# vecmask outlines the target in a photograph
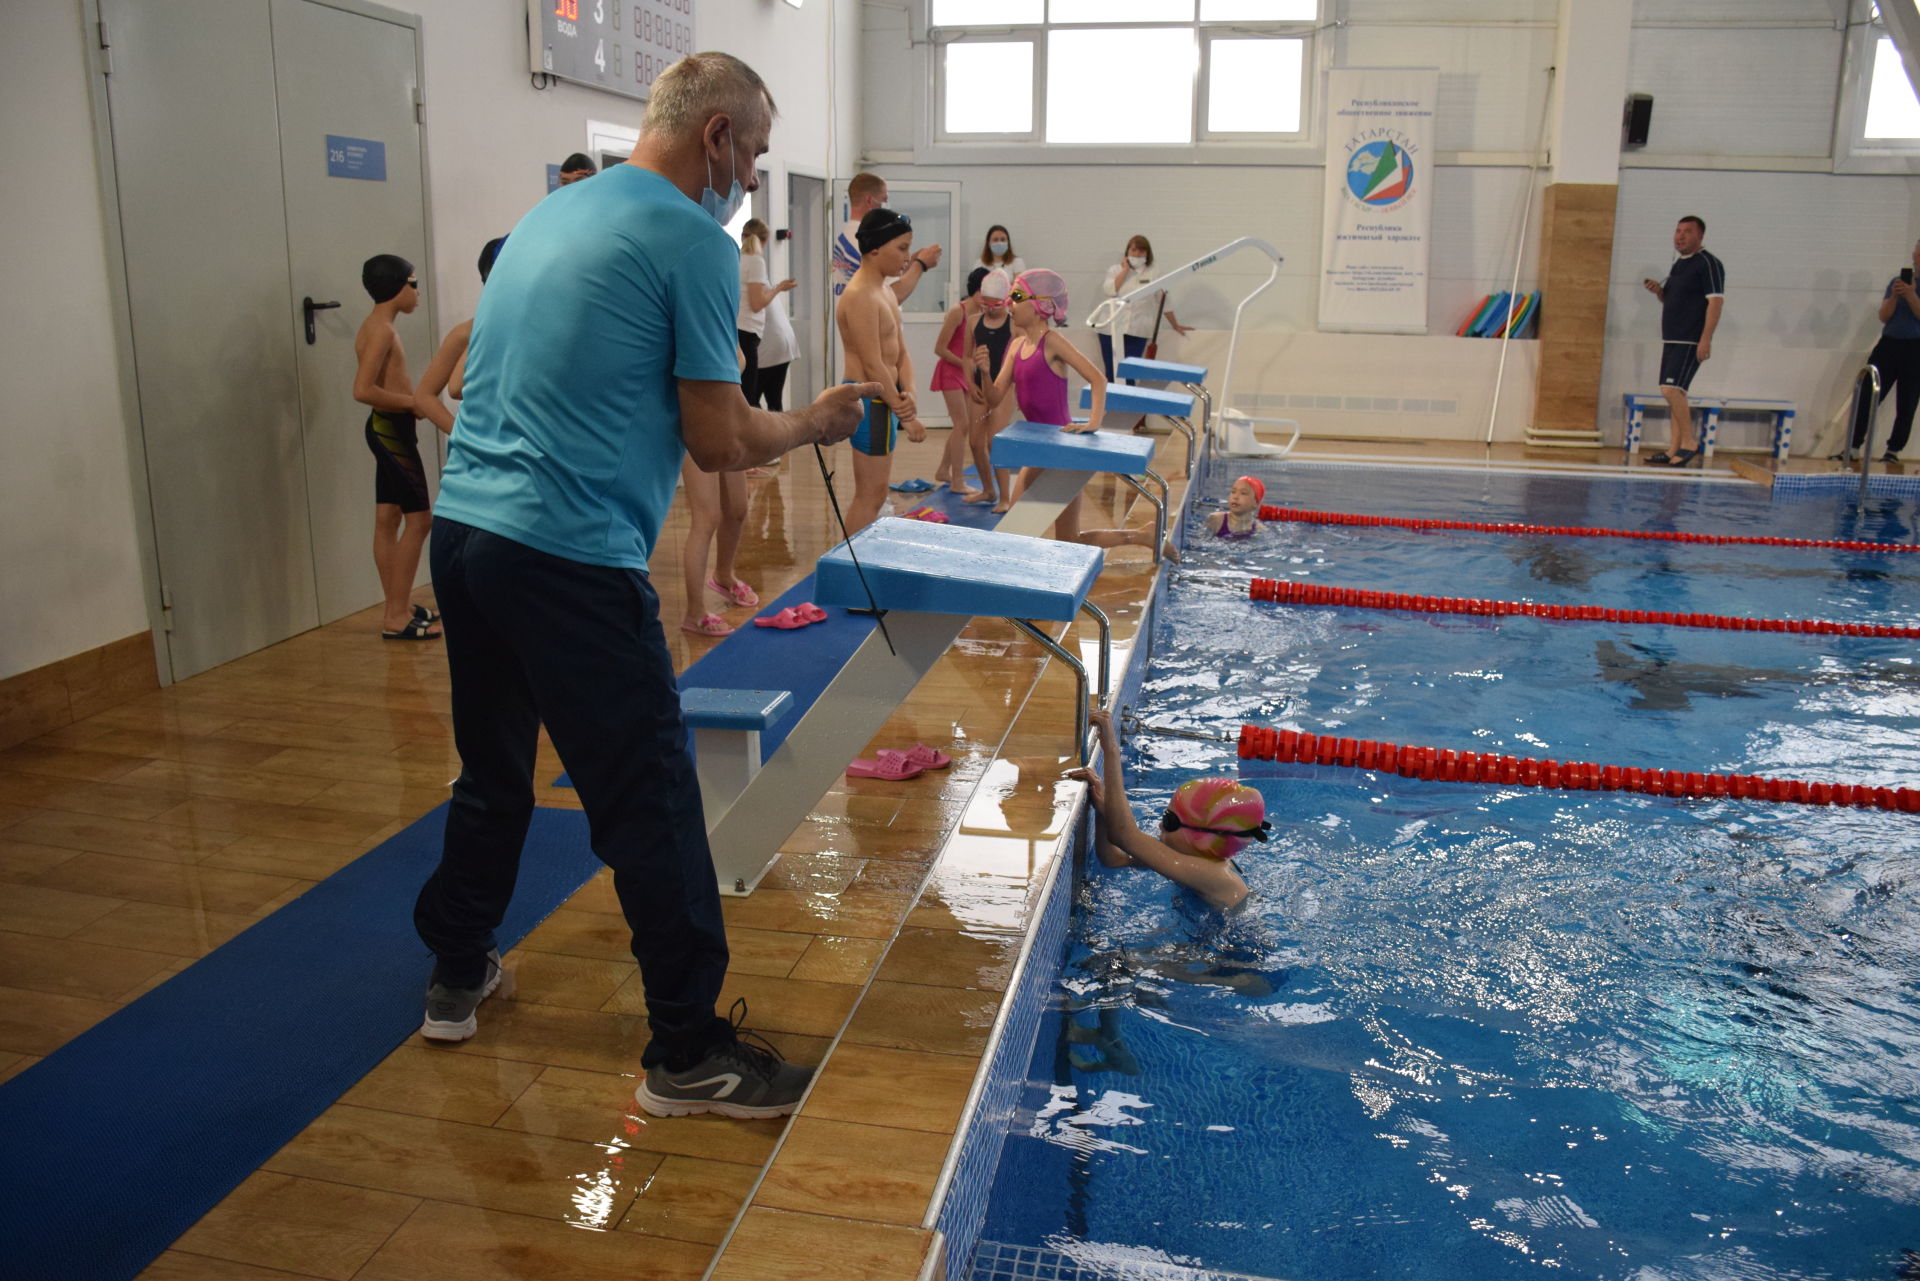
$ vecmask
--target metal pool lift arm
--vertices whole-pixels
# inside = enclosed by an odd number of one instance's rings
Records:
[[[1197,274],[1234,255],[1248,250],[1257,251],[1272,261],[1269,276],[1241,299],[1235,310],[1227,359],[1220,384],[1220,397],[1223,407],[1231,406],[1231,382],[1245,311],[1251,302],[1275,283],[1284,258],[1271,244],[1258,238],[1242,236],[1126,294],[1105,300],[1093,309],[1086,322],[1090,328],[1109,331],[1116,366],[1124,351],[1121,323],[1128,304],[1137,298],[1151,294],[1184,277]],[[1212,423],[1208,421],[1208,446],[1212,443]]]

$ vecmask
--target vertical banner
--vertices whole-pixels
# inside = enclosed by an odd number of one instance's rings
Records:
[[[1328,73],[1327,154],[1319,326],[1322,330],[1426,334],[1431,213],[1433,194],[1433,133],[1439,74],[1436,69],[1335,69]]]

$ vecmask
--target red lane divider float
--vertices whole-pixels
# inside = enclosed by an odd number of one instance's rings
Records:
[[[1738,798],[1802,804],[1853,806],[1920,814],[1920,790],[1760,777],[1602,765],[1361,740],[1243,724],[1237,749],[1240,758],[1339,766],[1396,773],[1404,777],[1573,790],[1626,791],[1673,797]]]
[[[1753,545],[1779,547],[1833,548],[1855,551],[1894,553],[1920,553],[1920,546],[1858,541],[1715,535],[1670,531],[1652,531],[1410,518],[1313,511],[1268,505],[1259,508],[1259,519],[1265,522],[1289,522],[1348,526],[1401,528],[1419,531],[1460,530],[1509,535],[1591,537],[1722,545]]]
[[[1354,589],[1295,581],[1256,578],[1249,581],[1250,599],[1290,604],[1343,606],[1423,613],[1535,617],[1573,621],[1593,621],[1796,634],[1920,639],[1920,628],[1810,620],[1757,619],[1713,614],[1621,609],[1593,606],[1559,605],[1467,598],[1454,598]]]

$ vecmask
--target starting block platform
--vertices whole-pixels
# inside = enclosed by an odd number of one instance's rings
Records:
[[[729,691],[737,696],[689,717],[697,734],[729,736],[715,743],[716,768],[709,783],[708,748],[699,748],[702,793],[715,868],[723,893],[747,894],[766,873],[793,828],[946,652],[975,615],[1002,617],[1073,671],[1079,688],[1074,751],[1086,761],[1090,681],[1081,659],[1039,628],[1035,621],[1068,622],[1085,612],[1099,628],[1097,698],[1107,699],[1111,678],[1111,633],[1107,618],[1087,597],[1105,562],[1102,549],[1019,533],[977,528],[885,517],[821,557],[816,568],[814,599],[826,608],[878,608],[883,616],[765,762],[759,764],[759,731],[783,717],[783,691]],[[1050,524],[1060,509],[1041,495],[1029,520]],[[1013,511],[1028,505],[1031,489]]]
[[[1192,422],[1196,403],[1205,393],[1171,391],[1112,382],[1106,387],[1105,409],[1109,412],[1164,416],[1187,439],[1186,475],[1191,476],[1196,446],[1196,432]],[[1084,410],[1091,410],[1092,396],[1091,387],[1081,387],[1079,407]],[[1123,366],[1142,364],[1137,360],[1122,362]],[[1198,369],[1192,366],[1177,366],[1187,370]]]
[[[1033,468],[1090,474],[1101,473],[1116,474],[1151,503],[1156,512],[1155,561],[1159,561],[1166,532],[1170,491],[1167,481],[1150,468],[1156,442],[1150,437],[1105,431],[1067,432],[1055,426],[1021,421],[1013,423],[994,436],[991,446],[991,461],[996,468]],[[1137,479],[1145,475],[1160,487],[1157,496]],[[1077,493],[1083,480],[1074,485]]]
[[[1119,377],[1127,379],[1174,382],[1193,387],[1204,385],[1207,374],[1207,368],[1195,365],[1136,357],[1122,358],[1116,370]]]

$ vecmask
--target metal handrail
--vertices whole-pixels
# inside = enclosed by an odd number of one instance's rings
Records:
[[[1847,422],[1849,449],[1854,425],[1860,421],[1861,408],[1860,399],[1863,386],[1870,386],[1871,401],[1866,410],[1867,431],[1861,448],[1860,465],[1860,483],[1856,507],[1863,510],[1867,497],[1871,466],[1874,458],[1874,438],[1882,391],[1880,373],[1875,365],[1867,363],[1855,377],[1852,403]]]

